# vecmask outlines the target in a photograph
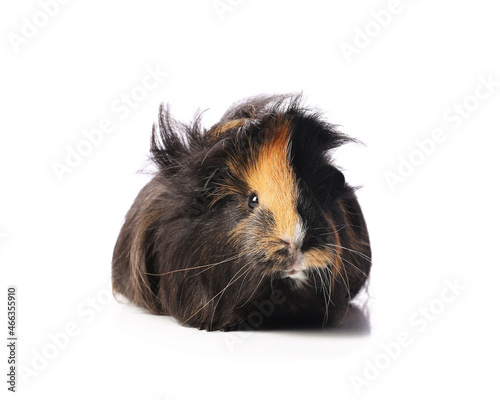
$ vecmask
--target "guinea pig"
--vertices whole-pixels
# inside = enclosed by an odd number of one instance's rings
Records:
[[[183,124],[173,119],[168,108],[160,107],[158,126],[154,125],[150,146],[151,158],[158,169],[150,182],[141,190],[127,214],[113,252],[112,269],[113,290],[151,313],[175,317],[181,324],[207,330],[232,330],[240,328],[252,315],[271,323],[324,323],[345,312],[350,302],[366,282],[371,268],[371,250],[365,221],[353,187],[346,183],[343,173],[332,162],[332,151],[352,139],[324,120],[320,112],[304,106],[300,95],[255,96],[234,104],[210,130],[202,128],[200,112],[192,124]]]

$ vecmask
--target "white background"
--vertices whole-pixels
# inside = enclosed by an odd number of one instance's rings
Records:
[[[401,1],[395,8],[386,1],[313,1],[72,1],[44,11],[43,1],[3,2],[0,17],[3,34],[1,49],[0,258],[4,311],[8,284],[18,289],[18,374],[18,398],[246,399],[449,398],[498,398],[498,243],[499,212],[498,177],[500,82],[499,12],[494,1]],[[255,332],[245,336],[204,332],[182,327],[168,317],[155,317],[109,298],[111,253],[127,209],[150,176],[136,172],[146,166],[150,133],[160,102],[171,103],[174,115],[187,122],[198,108],[207,110],[204,123],[211,126],[232,102],[254,94],[303,91],[307,104],[324,109],[327,119],[366,144],[345,146],[336,156],[350,183],[363,186],[358,193],[369,227],[374,251],[366,321],[359,328],[340,331]],[[85,133],[104,123],[112,124],[100,143],[85,148]],[[58,179],[54,163],[66,164],[68,153],[76,149],[88,152]],[[398,167],[406,175],[391,187],[387,174],[398,174]],[[428,155],[419,152],[416,140],[427,142]],[[146,76],[155,68],[162,72],[155,82]],[[123,109],[122,96],[131,96],[134,104]],[[2,382],[7,370],[6,353],[2,352]],[[441,132],[440,143],[428,144],[435,131]],[[445,287],[458,284],[455,295]],[[404,160],[418,165],[404,169]],[[405,346],[395,343],[406,335]],[[145,79],[148,89],[139,88]]]

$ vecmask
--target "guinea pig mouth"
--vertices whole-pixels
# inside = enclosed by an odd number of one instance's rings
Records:
[[[298,254],[293,261],[290,266],[283,271],[285,277],[296,278],[302,278],[304,274],[303,258],[301,254]]]

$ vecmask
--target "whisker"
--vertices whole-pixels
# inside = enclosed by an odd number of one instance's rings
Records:
[[[214,317],[215,317],[216,308],[217,308],[226,290],[229,286],[228,284],[222,291],[218,300],[214,307],[214,309],[212,315],[210,326],[212,326]],[[240,270],[247,266],[249,266],[248,267],[244,273],[241,275],[247,275],[250,270],[251,269],[249,265],[252,262],[250,261],[249,261],[242,266],[239,271],[237,271],[229,283],[231,283],[231,281],[236,275]],[[241,291],[241,287],[240,285],[240,289],[239,293]]]
[[[367,278],[368,278],[368,275],[357,266],[348,260],[344,258],[339,254],[336,255],[341,259],[341,260],[344,264],[345,261],[347,263],[357,270]]]
[[[180,325],[182,326],[185,324],[201,311],[209,304],[218,296],[222,293],[231,285],[237,280],[241,278],[244,274],[244,273],[239,276],[235,279],[236,275],[247,265],[245,265],[239,269],[234,275],[226,286],[201,307],[200,309],[193,314]],[[248,267],[245,272],[249,272],[249,268]]]
[[[329,290],[327,294],[327,286],[324,280],[323,279],[323,273],[322,269],[328,269],[326,268],[319,268],[319,275],[323,289],[323,295],[325,303],[325,315],[323,319],[323,326],[325,325],[328,318],[328,305],[330,301],[330,292]],[[329,277],[325,277],[327,282]]]
[[[167,272],[159,274],[151,273],[146,273],[144,274],[155,276],[163,276],[178,272],[181,272],[196,269],[205,268],[210,269],[217,265],[219,265],[226,262],[236,260],[239,256],[240,255],[236,255],[219,262],[198,266],[185,268]],[[204,272],[206,271],[201,271]]]
[[[329,307],[329,304],[332,303],[333,305],[332,296],[332,286],[331,279],[333,274],[331,270],[327,268],[326,271],[329,283],[328,288],[328,301],[325,308],[325,314],[323,322],[323,326],[327,325],[329,315],[328,311]]]
[[[366,230],[366,227],[364,226],[355,225],[351,224],[346,224],[342,225],[339,225],[335,227],[337,232],[339,232],[343,229],[350,227],[356,228],[362,230]],[[326,236],[331,235],[331,232],[326,232],[328,233],[323,233],[318,236]],[[312,228],[315,229],[324,229],[322,228]]]
[[[349,262],[343,258],[338,250],[334,249],[336,252],[342,263],[343,267],[342,269],[345,274],[345,279],[343,278],[341,270],[339,274],[340,275],[343,281],[346,286],[348,297],[348,302],[346,308],[346,310],[342,319],[337,326],[340,326],[344,321],[347,315],[349,308],[350,305],[352,301],[350,287],[349,277],[346,270],[344,266],[344,261]],[[352,265],[356,268],[366,276],[368,276],[366,274],[354,265],[355,264],[349,263]]]
[[[245,306],[250,300],[252,298],[256,291],[259,287],[262,281],[265,277],[266,275],[266,271],[263,271],[262,275],[259,281],[256,285],[254,290],[253,291],[250,295],[245,303],[241,305],[241,307]],[[241,287],[240,285],[240,289],[241,291]]]
[[[346,247],[335,244],[324,244],[324,246],[329,246],[343,249],[351,252],[361,257],[370,262],[372,262],[372,259],[368,256],[356,250],[351,249]]]

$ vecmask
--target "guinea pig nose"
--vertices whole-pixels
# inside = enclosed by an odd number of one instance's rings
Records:
[[[281,239],[282,244],[287,248],[292,250],[293,252],[296,248],[296,245],[292,242],[286,239]]]

